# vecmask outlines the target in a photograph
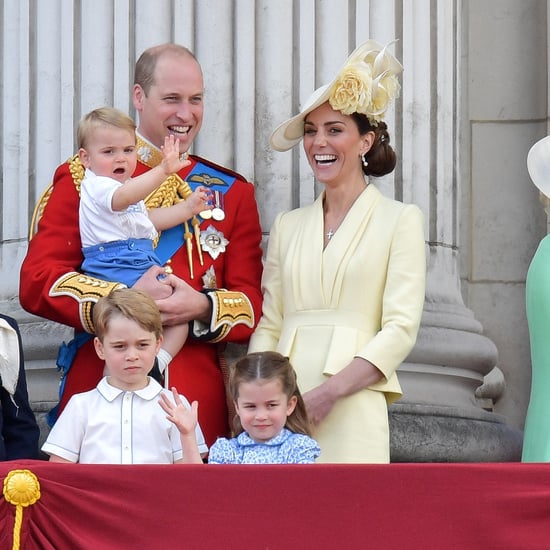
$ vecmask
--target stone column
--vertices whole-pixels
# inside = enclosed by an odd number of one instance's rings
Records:
[[[460,285],[459,264],[460,189],[461,175],[465,172],[460,147],[464,104],[467,99],[467,83],[463,80],[465,46],[463,32],[466,14],[461,3],[439,2],[425,4],[424,10],[418,10],[409,3],[403,3],[403,63],[406,69],[400,114],[402,162],[396,192],[397,197],[401,192],[405,202],[417,202],[426,214],[426,236],[428,259],[428,272],[425,308],[416,346],[398,372],[405,396],[390,409],[392,432],[392,461],[503,461],[520,459],[521,433],[507,426],[504,417],[492,412],[493,402],[504,390],[504,378],[497,366],[498,356],[495,344],[483,334],[483,328],[463,302]]]

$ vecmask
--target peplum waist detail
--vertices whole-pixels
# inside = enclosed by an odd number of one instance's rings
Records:
[[[355,311],[317,309],[296,311],[285,315],[277,351],[288,357],[296,370],[302,391],[307,391],[323,382],[324,377],[336,374],[351,362],[354,357],[359,356],[368,360],[368,344],[375,336],[379,330],[366,315]],[[387,380],[383,379],[368,389],[384,392],[389,403],[401,397],[402,392],[395,373]]]

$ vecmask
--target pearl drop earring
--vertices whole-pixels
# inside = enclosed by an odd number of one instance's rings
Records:
[[[366,167],[368,166],[368,161],[366,155],[366,153],[364,153],[361,157],[363,166]]]

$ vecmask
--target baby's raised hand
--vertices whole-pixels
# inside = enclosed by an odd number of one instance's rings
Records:
[[[207,188],[203,186],[198,186],[192,194],[188,196],[185,200],[186,203],[192,212],[193,215],[199,214],[206,210],[210,210],[214,207],[211,201],[212,191]]]
[[[198,421],[198,401],[192,401],[190,410],[184,405],[175,387],[172,387],[172,391],[174,398],[174,402],[169,399],[164,393],[161,393],[159,404],[166,414],[167,419],[176,425],[181,434],[187,435],[195,431]]]
[[[186,166],[190,165],[192,161],[189,161],[187,152],[183,153],[180,153],[179,148],[180,143],[179,138],[175,138],[173,134],[165,137],[164,144],[161,148],[163,156],[162,164],[165,174],[169,175],[177,172]]]

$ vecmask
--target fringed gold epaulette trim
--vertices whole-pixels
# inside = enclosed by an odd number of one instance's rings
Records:
[[[145,204],[148,209],[163,207],[169,207],[187,198],[191,195],[192,191],[188,183],[177,174],[172,174],[154,191],[145,199]],[[193,220],[194,227],[199,223],[194,215]],[[160,232],[153,244],[156,246],[160,237]],[[192,263],[190,260],[190,269],[192,272]],[[196,246],[200,246],[199,242]],[[192,241],[188,240],[189,244]]]
[[[31,221],[29,231],[29,241],[33,238],[37,231],[38,223],[40,221],[53,189],[53,184],[50,184],[45,190],[40,197],[35,207]]]
[[[71,297],[79,303],[81,321],[83,326],[87,332],[93,333],[93,327],[92,312],[93,306],[100,298],[108,295],[112,290],[126,287],[120,283],[104,281],[75,272],[66,273],[56,281],[50,290],[49,295],[53,297],[63,295]]]
[[[50,183],[40,197],[35,207],[31,221],[29,232],[29,241],[33,238],[37,231],[39,222],[43,214],[50,197],[53,190],[53,183]],[[84,176],[85,170],[84,166],[82,164],[78,155],[75,155],[67,161],[69,165],[69,170],[73,178],[76,190],[80,195],[80,188],[81,182]]]
[[[187,198],[192,192],[189,184],[176,174],[172,174],[154,191],[145,199],[145,203],[148,209],[171,206]]]
[[[85,168],[81,162],[78,155],[75,155],[68,161],[69,165],[69,170],[72,176],[75,187],[80,196],[80,186],[85,174]]]
[[[230,291],[223,289],[219,289],[208,292],[212,305],[212,317],[210,329],[213,334],[221,329],[220,334],[210,342],[217,342],[222,340],[229,332],[233,327],[239,324],[243,324],[251,328],[254,326],[254,312],[250,301],[244,293],[235,291]]]

